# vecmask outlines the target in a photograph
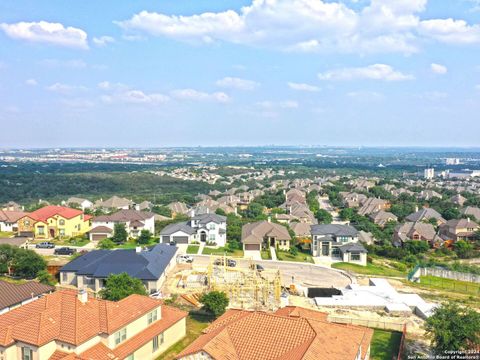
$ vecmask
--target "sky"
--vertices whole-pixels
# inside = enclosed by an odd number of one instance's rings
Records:
[[[1,0],[0,5],[0,148],[39,147],[127,147],[263,145],[434,146],[478,146],[480,130],[480,0],[135,0],[70,1],[58,0]]]

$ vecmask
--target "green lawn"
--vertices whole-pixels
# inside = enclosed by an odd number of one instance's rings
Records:
[[[480,295],[480,284],[476,283],[461,281],[450,279],[443,278],[432,276],[422,276],[420,279],[420,286],[425,287],[444,290],[470,295]]]
[[[0,231],[0,238],[8,238],[13,236],[15,234],[12,232],[6,232]]]
[[[205,247],[202,253],[202,254],[207,255],[220,255],[220,256],[224,255],[238,257],[243,257],[243,250],[238,250],[240,249],[233,250],[233,251],[224,247],[215,248]]]
[[[261,258],[264,260],[271,260],[271,255],[270,250],[261,250]]]
[[[206,316],[201,316],[196,314],[192,314],[187,317],[186,322],[187,332],[185,337],[181,340],[172,346],[156,360],[173,360],[177,354],[178,354],[200,336],[202,331],[209,325],[213,318]]]
[[[56,241],[53,242],[57,245],[72,246],[76,246],[80,247],[84,246],[90,242],[88,238],[73,238],[69,239],[64,239]]]
[[[187,250],[187,254],[197,254],[198,252],[198,250],[200,246],[198,245],[188,245]]]
[[[295,256],[290,253],[291,252],[279,251],[277,249],[276,253],[277,257],[278,260],[285,261],[303,262],[310,263],[314,263],[314,262],[311,255],[306,253],[304,253],[299,251]]]
[[[390,268],[369,263],[365,266],[343,262],[339,262],[332,264],[332,268],[340,269],[343,270],[348,271],[359,274],[368,275],[390,276],[397,277],[403,277],[407,274],[395,269]]]
[[[371,349],[370,360],[392,360],[392,358],[397,356],[401,340],[402,333],[375,329],[371,344]]]
[[[135,241],[128,241],[124,243],[115,247],[115,248],[124,249],[134,249],[139,246],[146,247],[144,246],[150,247],[148,246],[153,246],[157,244],[157,242],[153,241],[147,244],[139,244]]]

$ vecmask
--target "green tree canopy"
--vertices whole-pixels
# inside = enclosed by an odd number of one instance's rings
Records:
[[[473,257],[474,251],[473,253],[474,248],[472,244],[468,242],[463,240],[460,240],[454,243],[454,250],[458,257],[462,259],[465,259]]]
[[[140,236],[138,237],[137,242],[138,244],[145,245],[150,243],[152,239],[152,234],[147,230],[141,230]]]
[[[208,312],[214,315],[216,318],[225,313],[227,307],[229,303],[229,300],[226,293],[218,291],[212,291],[207,293],[206,293],[201,296],[200,301],[203,305],[203,308]]]
[[[480,345],[480,314],[473,309],[461,307],[458,304],[450,302],[444,304],[436,309],[433,315],[426,320],[426,332],[431,336],[433,349],[436,354],[445,354],[445,351],[459,351],[468,349]]]
[[[172,213],[169,207],[161,205],[154,205],[152,209],[153,212],[160,215],[171,218],[172,217]]]
[[[316,219],[321,223],[325,224],[329,224],[332,222],[333,218],[331,214],[327,211],[323,209],[319,209],[315,214]]]
[[[105,282],[105,286],[100,292],[100,296],[104,299],[113,301],[117,301],[122,299],[132,294],[147,295],[145,287],[139,279],[130,277],[126,272],[119,274],[113,274],[109,275]]]
[[[40,271],[45,270],[47,265],[45,261],[42,256],[31,250],[22,249],[18,249],[15,255],[13,263],[13,267],[15,275],[20,276],[26,278],[35,278]]]
[[[128,235],[125,226],[125,224],[120,223],[116,223],[114,226],[114,233],[112,239],[115,243],[124,243],[126,240],[127,242]]]
[[[105,239],[99,241],[98,246],[98,248],[103,249],[111,249],[115,247],[115,243],[110,239],[109,238],[105,238]]]

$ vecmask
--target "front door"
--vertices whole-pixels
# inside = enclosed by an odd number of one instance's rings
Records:
[[[207,238],[206,232],[201,232],[201,234],[200,238],[201,242],[206,242],[206,238]]]
[[[50,237],[53,238],[55,237],[55,229],[50,229]]]
[[[271,247],[275,247],[275,239],[276,238],[272,237],[270,239],[270,245]]]
[[[329,244],[328,242],[324,242],[323,244],[322,242],[322,256],[329,256]]]

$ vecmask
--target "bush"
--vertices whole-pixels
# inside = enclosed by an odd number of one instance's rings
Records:
[[[108,238],[102,239],[104,240],[99,241],[98,246],[101,249],[111,249],[115,247],[116,245],[113,241]]]
[[[106,300],[117,301],[122,299],[132,294],[147,295],[146,290],[141,280],[137,278],[132,278],[126,272],[119,274],[112,274],[108,276],[105,283],[105,287],[99,293],[102,298]]]
[[[138,244],[142,245],[146,245],[150,243],[152,239],[152,234],[147,230],[141,230],[140,236],[138,237],[137,242]]]
[[[38,281],[43,284],[45,285],[49,285],[54,286],[56,282],[56,281],[53,275],[52,275],[46,270],[42,270],[38,273],[37,277]]]
[[[227,307],[229,303],[229,300],[226,293],[218,291],[212,291],[207,293],[206,293],[201,296],[200,301],[203,305],[203,308],[208,312],[212,314],[217,318],[225,312]]]

